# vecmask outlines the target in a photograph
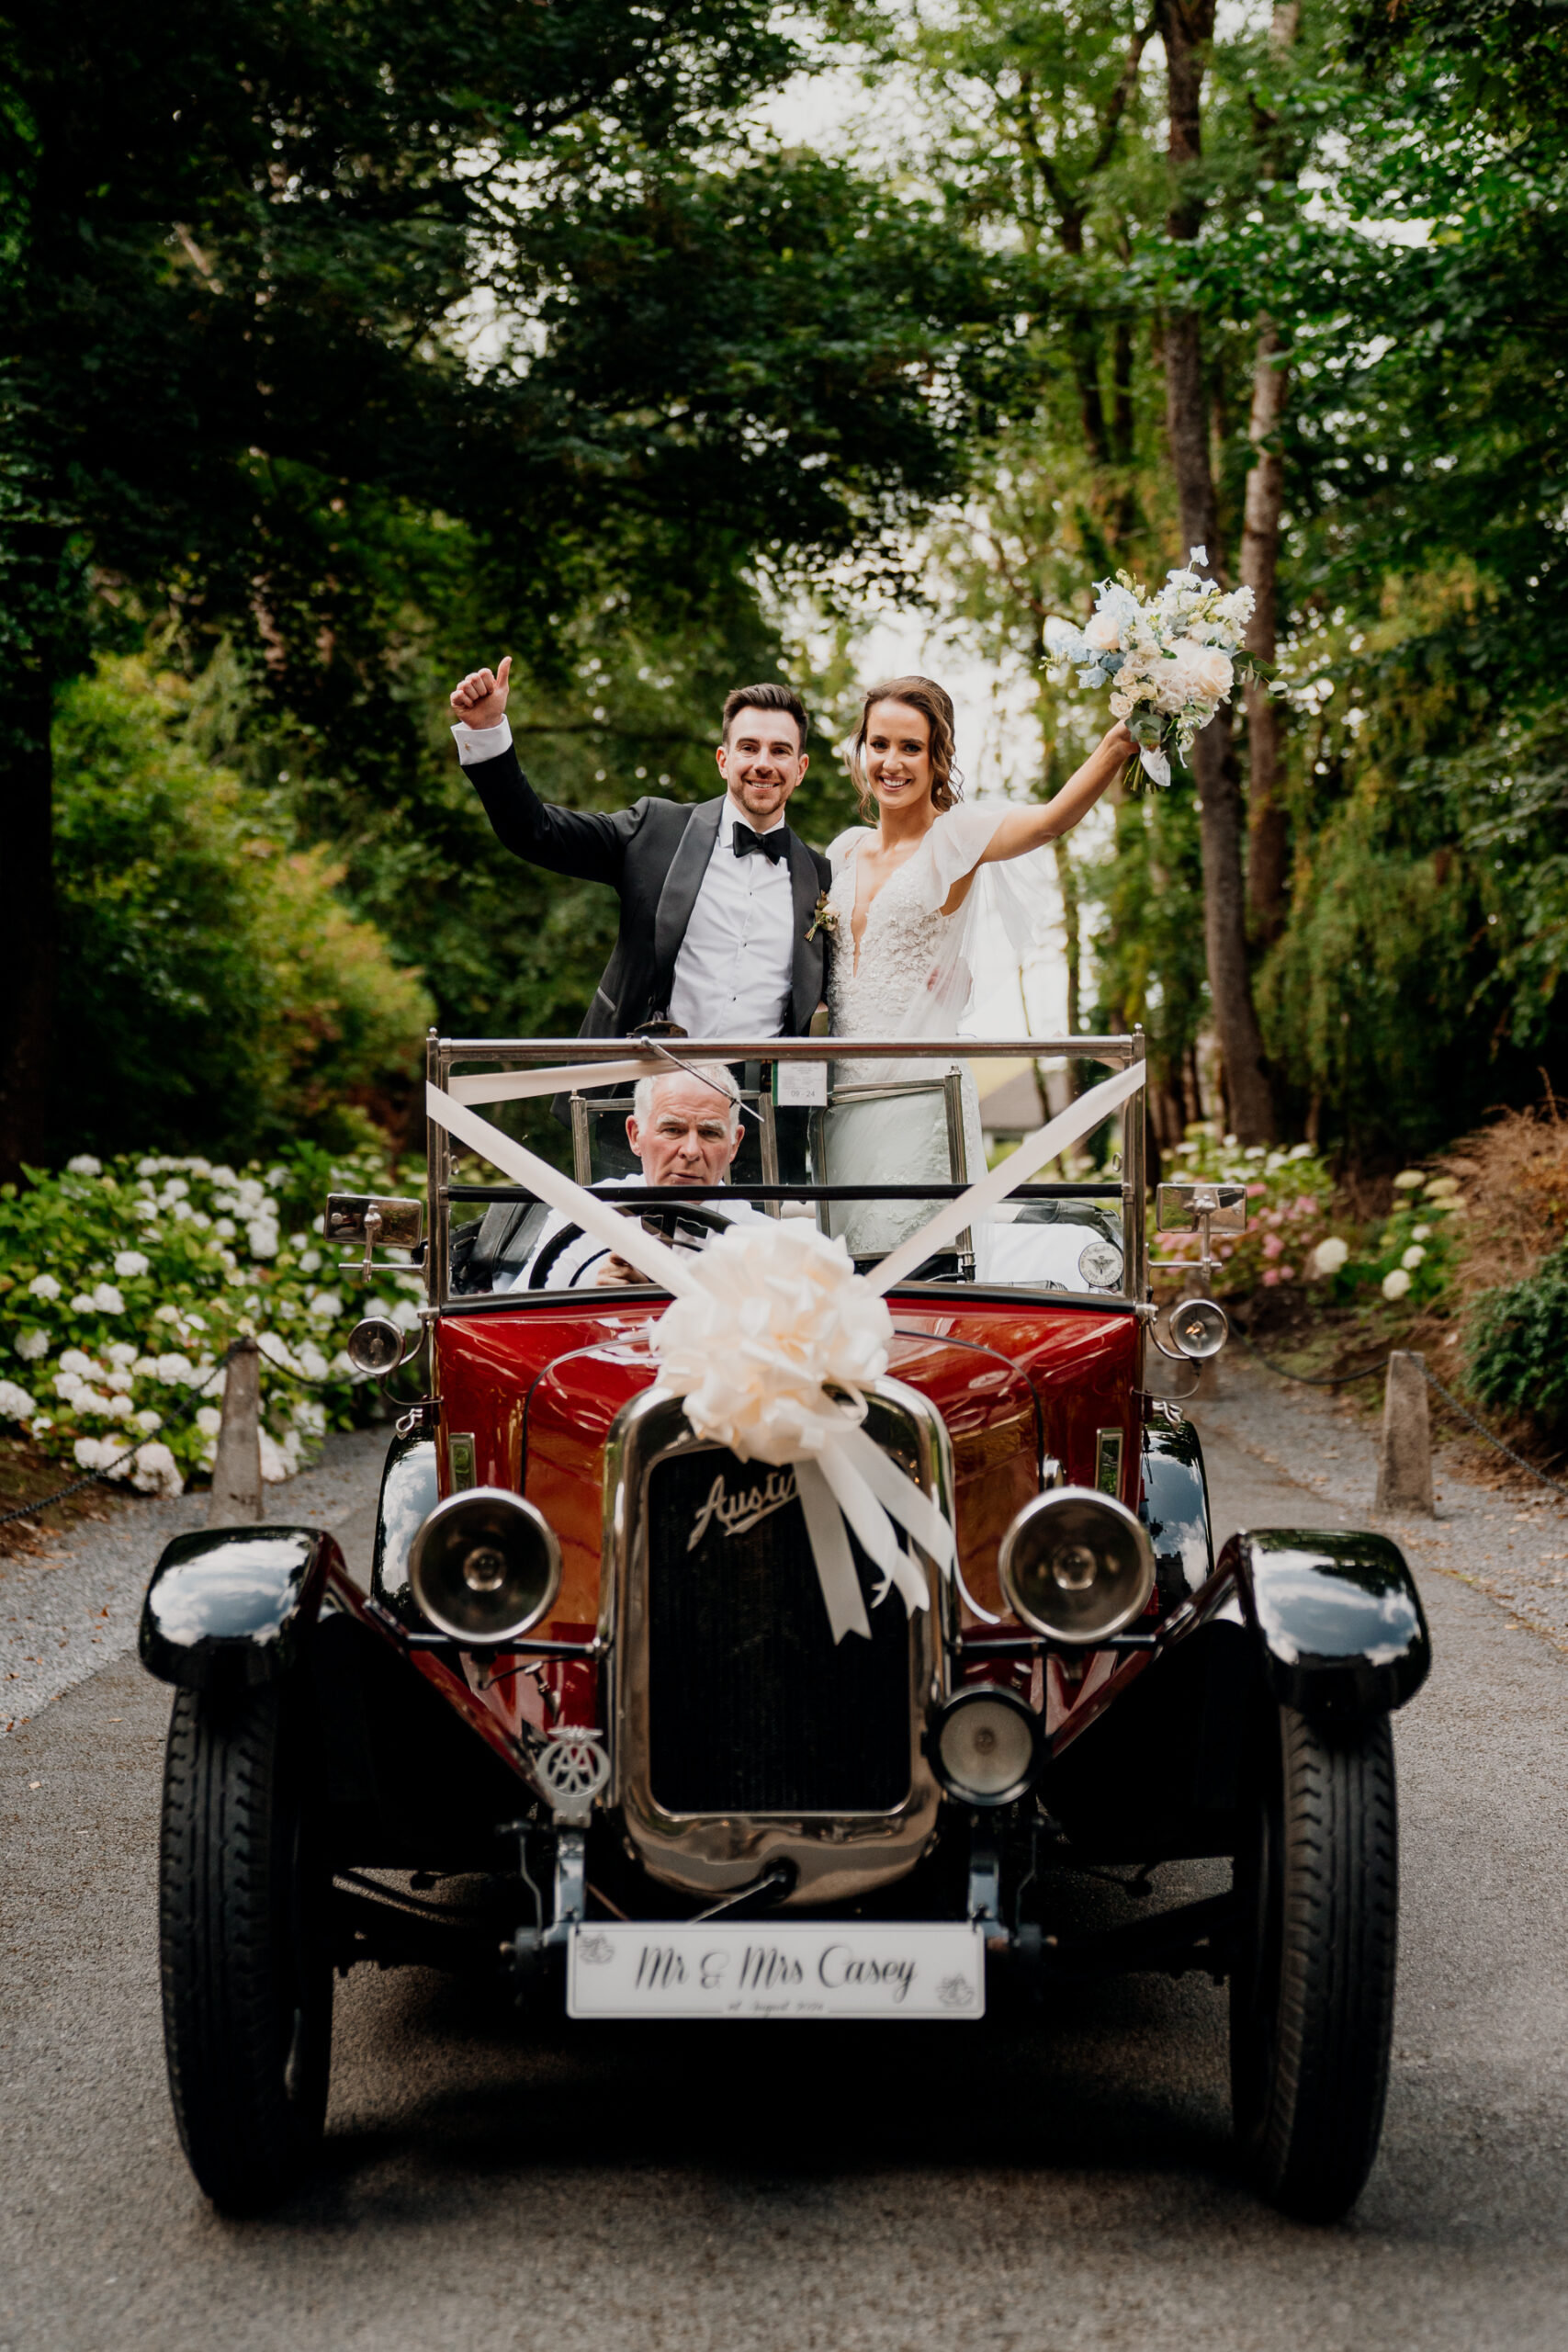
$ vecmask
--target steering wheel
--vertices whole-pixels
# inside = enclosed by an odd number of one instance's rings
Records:
[[[694,1225],[715,1234],[727,1230],[732,1220],[698,1204],[662,1203],[642,1210],[629,1209],[624,1212],[661,1232],[665,1238],[671,1238],[677,1224]],[[583,1227],[570,1223],[551,1238],[539,1252],[528,1274],[526,1288],[544,1289],[547,1273],[570,1243],[582,1236]]]

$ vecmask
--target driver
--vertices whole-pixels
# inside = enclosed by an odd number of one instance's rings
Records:
[[[736,1080],[727,1066],[705,1062],[638,1080],[626,1127],[628,1142],[641,1167],[637,1175],[607,1180],[594,1186],[596,1193],[622,1187],[710,1187],[726,1183],[741,1139],[741,1110]],[[512,1281],[512,1289],[615,1286],[644,1283],[648,1278],[594,1237],[585,1235],[568,1217],[553,1211],[544,1225],[532,1255]],[[705,1215],[729,1221],[760,1214],[745,1200],[709,1201],[699,1204]],[[676,1227],[675,1246],[703,1247],[711,1231],[694,1218],[688,1227]],[[669,1214],[662,1208],[654,1213],[663,1221]]]

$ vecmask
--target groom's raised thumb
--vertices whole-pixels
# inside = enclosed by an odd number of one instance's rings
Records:
[[[511,662],[511,655],[502,658],[496,673],[496,681],[498,688],[504,693],[507,689]]]

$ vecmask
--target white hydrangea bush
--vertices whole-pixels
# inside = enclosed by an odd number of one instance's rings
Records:
[[[1307,1143],[1280,1148],[1245,1148],[1207,1123],[1190,1129],[1167,1173],[1243,1182],[1247,1191],[1248,1231],[1244,1237],[1215,1238],[1215,1295],[1236,1297],[1280,1285],[1312,1285],[1321,1296],[1341,1306],[1369,1301],[1373,1295],[1414,1310],[1442,1305],[1455,1268],[1459,1228],[1467,1210],[1459,1179],[1406,1169],[1393,1179],[1393,1205],[1387,1217],[1363,1226],[1346,1216],[1329,1169]],[[1201,1252],[1197,1237],[1161,1236],[1159,1255],[1186,1261]]]
[[[423,1275],[410,1264],[380,1263],[368,1284],[326,1254],[320,1234],[327,1193],[420,1189],[419,1172],[403,1170],[396,1182],[385,1159],[367,1153],[338,1159],[312,1146],[297,1146],[271,1163],[239,1170],[198,1157],[130,1156],[104,1162],[84,1153],[24,1190],[0,1187],[0,1429],[21,1434],[68,1466],[102,1471],[141,1440],[137,1454],[112,1475],[145,1492],[173,1494],[213,1464],[223,1383],[216,1366],[235,1337],[255,1336],[262,1352],[263,1476],[280,1482],[302,1468],[326,1430],[365,1419],[371,1392],[355,1379],[343,1345],[363,1314],[380,1311],[407,1331],[417,1328]],[[294,1371],[325,1386],[306,1385],[286,1375]],[[205,1388],[195,1413],[182,1410]]]

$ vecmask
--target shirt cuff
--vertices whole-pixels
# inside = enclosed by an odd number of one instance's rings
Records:
[[[509,720],[504,715],[496,724],[485,729],[475,729],[461,721],[453,724],[451,730],[457,745],[460,763],[465,767],[491,760],[501,755],[511,746],[513,740]]]

